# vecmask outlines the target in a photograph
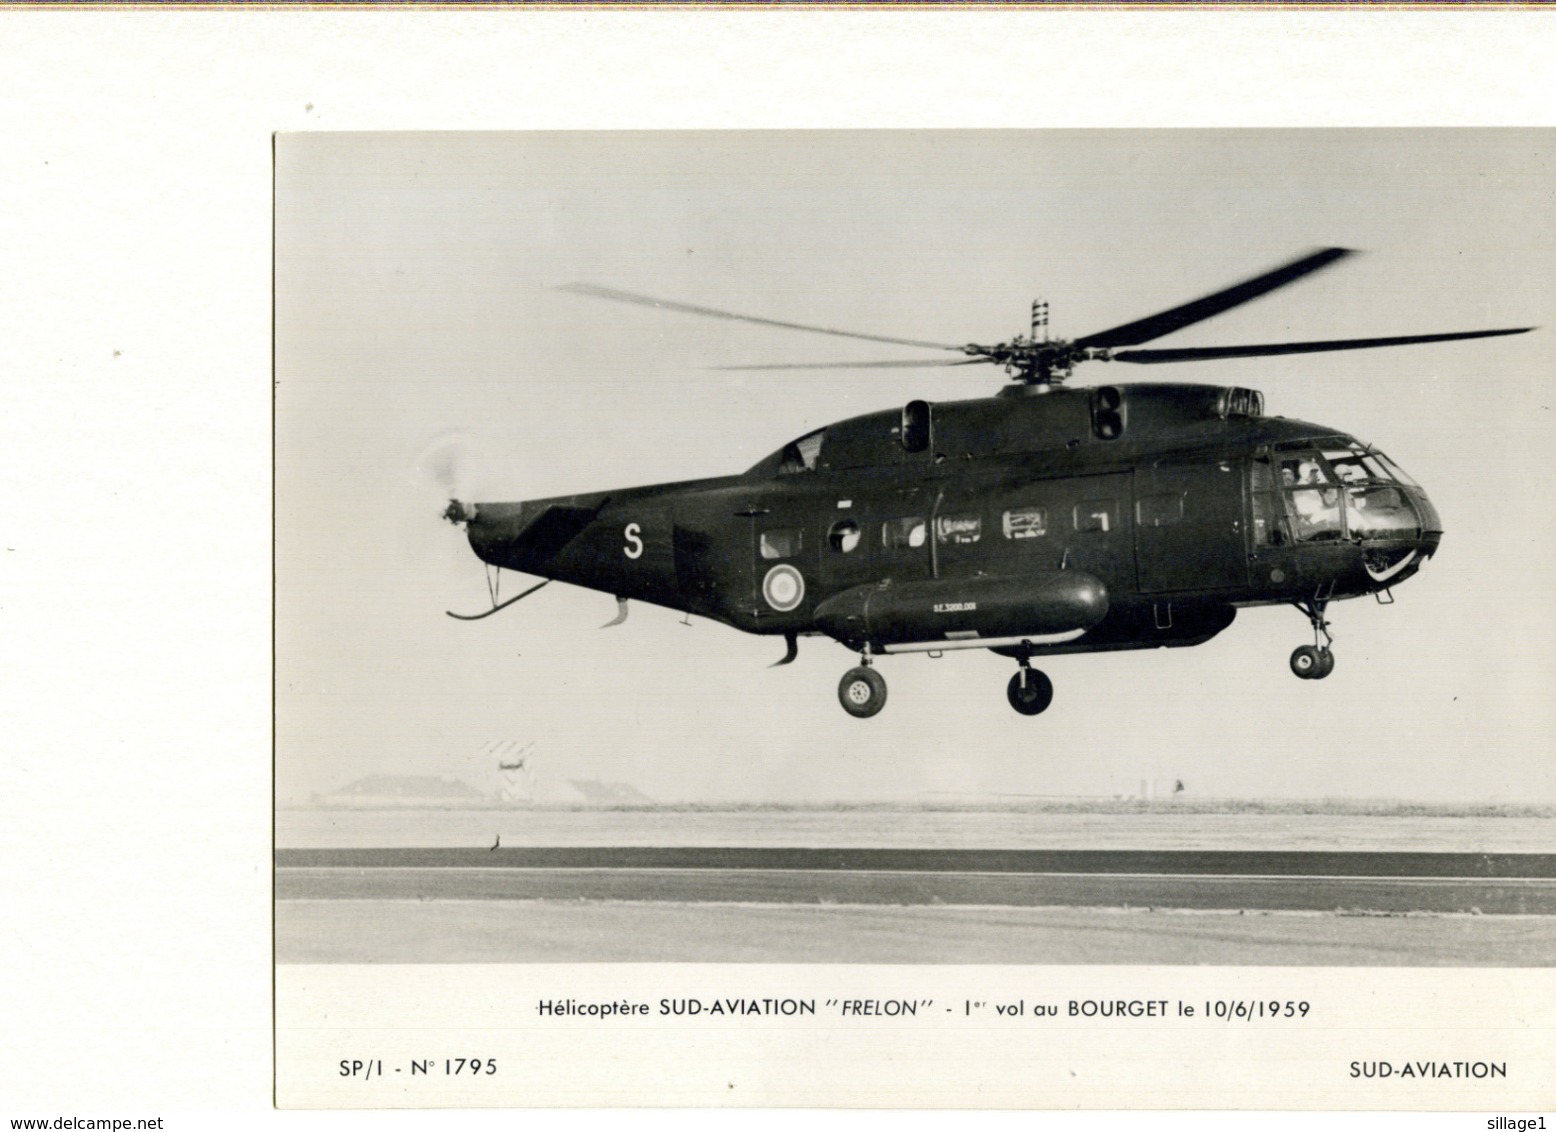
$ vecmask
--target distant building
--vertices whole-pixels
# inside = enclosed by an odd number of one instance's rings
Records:
[[[623,783],[603,782],[595,780],[571,780],[570,784],[578,793],[585,804],[601,806],[651,804],[653,800],[631,785]]]
[[[552,806],[573,807],[608,807],[652,804],[652,799],[630,784],[589,779],[567,780],[537,774],[527,747],[520,752],[505,750],[501,757],[491,761],[475,775],[485,790],[453,776],[373,774],[356,780],[328,794],[313,797],[311,806],[374,809],[401,808],[462,808]]]
[[[621,806],[651,804],[653,800],[630,784],[589,779],[561,779],[541,765],[544,760],[536,754],[534,741],[497,740],[484,743],[479,749],[478,760],[491,770],[478,774],[478,780],[491,784],[489,792],[501,804],[507,806]]]
[[[321,805],[369,808],[405,806],[463,806],[480,805],[489,801],[481,792],[461,780],[445,776],[421,776],[376,774],[358,779],[318,799]]]

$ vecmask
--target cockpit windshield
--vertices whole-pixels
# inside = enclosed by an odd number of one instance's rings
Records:
[[[1415,486],[1414,482],[1378,451],[1338,436],[1328,443],[1282,445],[1275,458],[1276,480],[1270,484],[1270,472],[1260,473],[1257,462],[1254,475],[1256,540],[1262,545],[1279,545],[1287,540],[1303,543],[1347,539],[1412,539],[1420,536],[1422,519],[1401,485]]]
[[[1379,452],[1355,444],[1342,448],[1325,448],[1322,454],[1341,483],[1382,482],[1399,482],[1415,487],[1413,482]]]
[[[1418,483],[1405,473],[1396,465],[1380,452],[1374,450],[1370,455],[1395,481],[1411,487],[1419,487]]]

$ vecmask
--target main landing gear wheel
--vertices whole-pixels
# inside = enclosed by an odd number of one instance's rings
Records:
[[[838,691],[839,699],[845,711],[858,718],[869,718],[879,713],[884,706],[887,696],[886,682],[873,668],[861,666],[848,671],[841,680]]]
[[[1024,666],[1012,677],[1007,687],[1007,697],[1011,706],[1018,712],[1024,715],[1033,716],[1041,713],[1049,707],[1053,698],[1053,683],[1043,672]]]
[[[1290,666],[1294,674],[1303,679],[1323,679],[1333,671],[1335,663],[1334,653],[1327,648],[1306,645],[1298,647],[1291,655]]]

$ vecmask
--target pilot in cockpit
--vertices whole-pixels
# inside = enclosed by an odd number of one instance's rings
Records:
[[[1324,486],[1328,481],[1319,465],[1314,460],[1301,460],[1296,472],[1296,487],[1291,496],[1302,529],[1298,536],[1300,540],[1326,537],[1337,537],[1340,530],[1339,490],[1331,486]],[[1290,477],[1289,463],[1282,469],[1285,476]]]

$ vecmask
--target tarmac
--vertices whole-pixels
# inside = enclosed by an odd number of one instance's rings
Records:
[[[1544,966],[1556,963],[1556,860],[1546,819],[1459,819],[1243,815],[790,813],[693,815],[644,812],[573,814],[475,811],[437,814],[424,824],[405,814],[313,814],[277,829],[276,958],[285,963],[630,962],[1079,963],[1273,965]],[[431,827],[443,844],[367,844]],[[562,828],[586,844],[528,844]],[[1182,848],[1185,838],[1225,847],[1230,823],[1242,848]],[[815,844],[821,834],[854,844]]]

